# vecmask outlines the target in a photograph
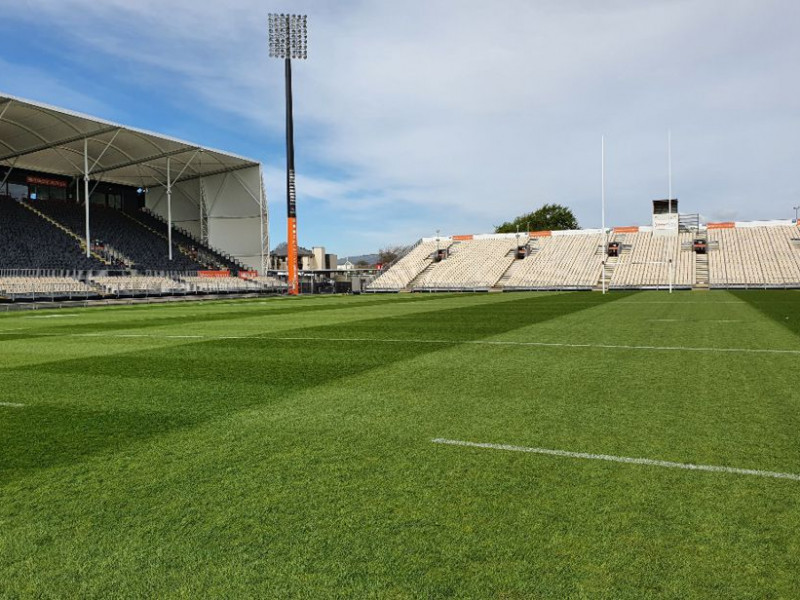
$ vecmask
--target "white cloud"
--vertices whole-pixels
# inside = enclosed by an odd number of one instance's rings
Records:
[[[373,250],[377,230],[386,242],[408,242],[437,228],[452,232],[485,231],[496,223],[551,200],[572,206],[585,227],[599,223],[599,135],[607,134],[610,222],[635,223],[647,220],[650,199],[666,195],[665,130],[673,129],[675,188],[683,210],[754,218],[783,216],[800,193],[793,174],[800,155],[796,142],[800,128],[796,110],[800,87],[795,74],[800,48],[794,28],[800,14],[797,3],[788,1],[709,0],[702,3],[688,1],[509,1],[491,5],[473,0],[401,2],[276,2],[271,10],[309,13],[311,60],[295,64],[295,98],[301,214],[307,229],[334,250],[353,252]],[[241,135],[280,142],[283,125],[282,65],[267,56],[265,24],[267,9],[261,1],[124,0],[29,0],[27,10],[6,18],[55,19],[83,45],[126,65],[126,76],[140,76],[152,90],[178,104],[191,97],[193,110],[220,111],[241,124]],[[273,224],[280,223],[283,191],[282,155],[265,156]],[[330,215],[336,215],[337,232],[329,227]]]

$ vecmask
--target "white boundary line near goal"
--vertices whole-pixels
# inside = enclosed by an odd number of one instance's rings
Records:
[[[436,438],[432,442],[438,444],[529,453],[579,459],[597,460],[622,463],[699,471],[746,475],[800,481],[800,474],[787,473],[722,466],[693,464],[642,458],[636,458],[601,454],[597,454],[531,447],[526,447],[511,445],[474,442]]]
[[[26,405],[20,403],[4,402],[0,402],[0,407],[20,408],[25,406]]]
[[[342,342],[358,342],[400,344],[406,343],[452,345],[466,344],[474,345],[531,347],[577,348],[592,349],[633,350],[721,353],[800,355],[800,349],[738,348],[632,345],[614,344],[512,341],[500,340],[443,340],[410,338],[406,339],[396,338],[341,338],[309,336],[271,336],[176,334],[140,334],[130,333],[126,334],[100,333],[53,333],[31,332],[22,335],[41,337],[64,337],[109,339],[120,338],[172,339],[217,340],[299,341]],[[20,335],[15,332],[4,332],[0,331],[0,335]]]

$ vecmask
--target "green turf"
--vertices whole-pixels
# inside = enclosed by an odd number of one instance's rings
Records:
[[[800,586],[800,482],[438,445],[434,437],[784,472],[800,474],[800,353],[714,352],[718,349],[800,350],[800,292],[796,291],[712,292],[416,295],[281,299],[18,313],[0,316],[0,401],[23,407],[0,406],[0,598],[216,597],[779,598],[797,597]],[[492,341],[567,345],[477,344]]]

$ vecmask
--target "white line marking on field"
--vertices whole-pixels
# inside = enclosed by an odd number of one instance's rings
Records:
[[[700,323],[739,323],[743,321],[740,319],[688,319],[683,322]],[[680,322],[682,319],[668,318],[662,319],[649,319],[646,321],[652,322],[656,322],[671,323]]]
[[[23,407],[26,405],[20,403],[2,402],[0,402],[0,407],[4,407],[19,408]]]
[[[659,460],[577,452],[560,450],[499,444],[474,442],[437,438],[430,441],[438,444],[529,453],[580,459],[596,460],[679,469],[755,476],[800,481],[800,474],[787,473],[722,466],[693,464]]]
[[[252,339],[298,341],[364,342],[447,344],[453,345],[464,344],[499,346],[507,345],[512,346],[545,347],[586,348],[637,350],[670,351],[715,352],[785,354],[800,355],[800,349],[761,349],[665,346],[623,345],[579,343],[533,342],[493,340],[439,340],[417,339],[367,338],[331,338],[309,337],[264,337],[248,338],[243,336],[231,339]]]
[[[63,318],[78,317],[78,314],[53,314],[49,315],[42,315],[26,316],[21,318],[28,319],[42,319],[59,318]]]
[[[24,335],[39,337],[65,337],[110,339],[119,338],[178,339],[219,340],[289,341],[352,342],[366,342],[370,343],[459,345],[460,344],[498,346],[539,347],[630,350],[721,353],[771,354],[800,355],[800,349],[740,348],[632,345],[616,344],[582,343],[539,342],[492,340],[443,340],[411,338],[406,339],[394,338],[339,338],[308,336],[268,336],[220,335],[158,334],[137,334],[81,333],[62,334],[57,333],[31,332]],[[15,334],[0,332],[0,335],[13,335]]]

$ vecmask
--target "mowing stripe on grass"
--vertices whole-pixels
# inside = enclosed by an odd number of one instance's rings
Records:
[[[0,402],[0,407],[20,408],[25,406],[24,404],[18,403],[4,402]]]
[[[91,333],[57,333],[32,332],[24,334],[29,336],[58,338],[67,337],[83,338],[88,337],[109,339],[118,338],[181,339],[214,340],[245,340],[290,341],[353,342],[384,343],[396,344],[403,343],[451,345],[467,344],[497,346],[546,347],[627,350],[704,352],[800,355],[800,349],[738,348],[633,345],[613,344],[542,342],[493,340],[445,340],[410,338],[361,338],[302,336],[272,336],[177,334],[135,334]],[[17,335],[13,333],[0,332],[0,335]]]
[[[474,442],[437,438],[430,441],[439,444],[529,453],[580,459],[596,460],[679,469],[755,476],[800,481],[800,474],[787,473],[711,465],[702,465],[650,459],[567,451],[561,450],[500,444]]]

